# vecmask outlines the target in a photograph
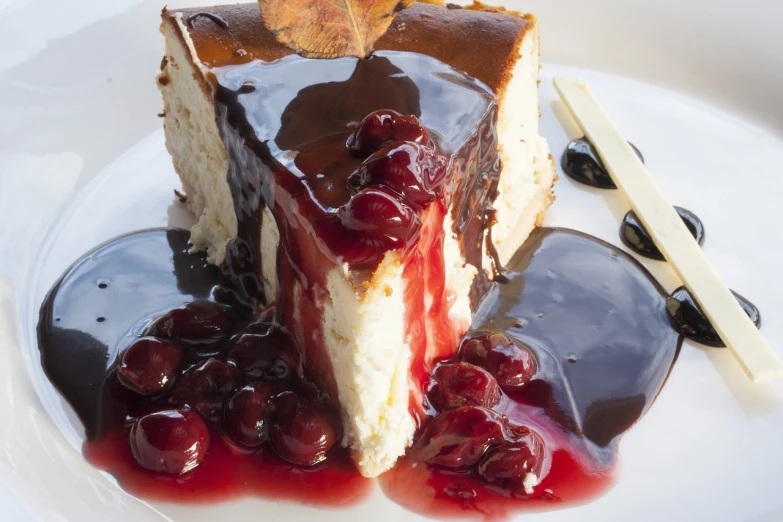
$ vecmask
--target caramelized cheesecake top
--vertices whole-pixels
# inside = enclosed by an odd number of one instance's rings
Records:
[[[387,32],[375,43],[376,50],[408,51],[428,55],[485,83],[497,94],[502,93],[510,77],[510,73],[525,33],[536,24],[532,16],[500,11],[477,3],[469,9],[452,6],[446,7],[423,3],[415,3],[399,13]],[[257,2],[243,4],[185,9],[170,11],[164,9],[163,16],[174,16],[181,12],[196,53],[203,64],[210,68],[242,64],[255,60],[274,61],[294,53],[291,49],[278,42],[273,34],[264,27]]]

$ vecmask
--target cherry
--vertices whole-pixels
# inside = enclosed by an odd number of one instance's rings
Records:
[[[340,250],[346,261],[354,265],[373,264],[381,261],[388,250],[406,248],[417,239],[421,224],[419,218],[409,206],[401,202],[389,189],[381,187],[364,188],[344,206],[338,210],[338,216],[346,232],[343,238],[344,244]]]
[[[503,426],[496,414],[483,408],[472,406],[465,406],[443,412],[429,422],[420,436],[414,443],[412,453],[418,461],[425,461],[431,464],[455,470],[466,470],[478,462],[490,446],[503,442],[505,439]]]
[[[349,176],[348,183],[355,190],[367,186],[384,185],[405,198],[405,201],[421,208],[436,198],[436,190],[442,185],[446,172],[446,159],[433,148],[410,142],[396,142],[388,147],[379,151],[364,162],[362,166]]]
[[[544,470],[545,452],[543,440],[535,432],[530,432],[526,440],[502,445],[489,450],[476,468],[475,472],[479,479],[488,484],[516,493],[533,494],[532,488],[540,483],[546,470]]]
[[[484,334],[465,339],[460,348],[460,355],[462,360],[483,368],[494,375],[500,387],[506,391],[518,391],[532,379],[537,369],[537,363],[531,348],[501,333],[494,333],[490,334]]]
[[[349,203],[340,209],[341,220],[346,228],[374,237],[381,237],[404,242],[411,235],[412,229],[418,222],[418,218],[410,208],[399,200],[388,189],[378,188],[366,188],[354,196]]]
[[[285,392],[272,400],[273,407],[267,414],[267,419],[270,441],[275,452],[286,461],[301,466],[312,466],[325,460],[327,452],[342,438],[342,429],[336,414],[325,404],[298,397],[293,392]]]
[[[137,420],[131,428],[129,441],[134,458],[143,467],[153,471],[181,475],[197,467],[204,459],[209,448],[210,440],[208,429],[202,420],[196,413],[189,411],[168,410],[147,415]]]
[[[280,393],[280,389],[264,383],[257,383],[252,385],[244,387],[231,397],[226,403],[223,410],[223,430],[234,443],[247,448],[258,448],[266,438],[266,424],[264,420],[266,414],[270,407],[270,398]]]
[[[339,209],[338,216],[343,225],[350,233],[346,235],[346,244],[352,248],[347,250],[346,260],[353,263],[380,261],[388,250],[408,247],[417,238],[421,223],[418,217],[409,206],[399,201],[392,192],[385,188],[366,188],[357,194],[344,206]]]
[[[203,418],[211,422],[217,422],[224,401],[237,387],[239,380],[236,369],[221,361],[211,358],[201,364],[193,367],[183,374],[172,391],[170,401],[181,407],[188,406],[199,413]]]
[[[429,396],[431,402],[436,408],[447,409],[465,406],[478,406],[491,408],[500,402],[500,392],[497,382],[493,376],[485,370],[471,364],[463,362],[441,366],[435,371],[434,376],[436,383],[430,391]]]
[[[300,358],[293,341],[289,334],[280,327],[256,325],[235,336],[232,340],[228,352],[228,362],[237,368],[251,380],[261,380],[274,383],[282,383],[290,380],[294,371],[299,371]]]
[[[161,391],[170,384],[182,361],[183,350],[179,344],[171,341],[158,339],[153,337],[142,337],[125,350],[122,356],[118,372],[118,377],[121,384],[127,388],[142,395],[150,395]]]
[[[378,110],[368,115],[359,125],[356,130],[348,139],[346,144],[351,154],[357,157],[364,158],[372,154],[384,146],[395,141],[409,141],[427,145],[430,141],[429,132],[414,115],[404,115],[392,110]]]
[[[156,320],[146,329],[145,334],[174,340],[197,346],[202,345],[213,345],[219,342],[228,334],[233,322],[225,307],[210,301],[195,301],[170,310]]]

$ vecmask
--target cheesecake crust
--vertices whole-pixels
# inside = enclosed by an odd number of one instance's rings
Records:
[[[509,82],[511,69],[519,54],[519,48],[526,32],[535,26],[535,18],[486,6],[477,2],[469,8],[445,7],[418,2],[400,12],[386,33],[376,42],[375,49],[414,52],[431,56],[485,83],[497,94],[502,93]],[[261,21],[260,10],[256,3],[163,11],[163,19],[172,18],[181,13],[194,48],[204,67],[213,68],[247,63],[253,60],[272,61],[294,54],[293,50],[278,42],[272,33],[266,29]],[[431,34],[437,34],[439,38],[431,38]],[[470,42],[481,42],[477,46]]]

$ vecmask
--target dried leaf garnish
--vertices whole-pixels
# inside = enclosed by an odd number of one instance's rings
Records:
[[[414,0],[259,0],[262,19],[265,27],[275,35],[279,41],[303,56],[314,58],[333,58],[352,55],[359,57],[366,57],[372,52],[374,43],[387,29],[398,12],[412,4]]]

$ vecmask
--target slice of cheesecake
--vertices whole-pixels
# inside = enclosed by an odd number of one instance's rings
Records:
[[[197,222],[190,231],[194,249],[207,251],[210,263],[219,264],[240,298],[252,304],[276,301],[280,321],[291,331],[303,355],[305,374],[342,413],[346,445],[350,446],[361,474],[375,476],[390,468],[410,444],[418,423],[428,413],[424,393],[433,362],[453,354],[471,319],[471,298],[475,301],[499,264],[510,258],[551,205],[554,167],[545,142],[539,135],[538,78],[538,32],[535,18],[475,5],[469,9],[417,3],[399,14],[368,59],[305,60],[277,42],[262,24],[257,3],[163,12],[162,31],[167,42],[158,82],[163,95],[166,141]]]

